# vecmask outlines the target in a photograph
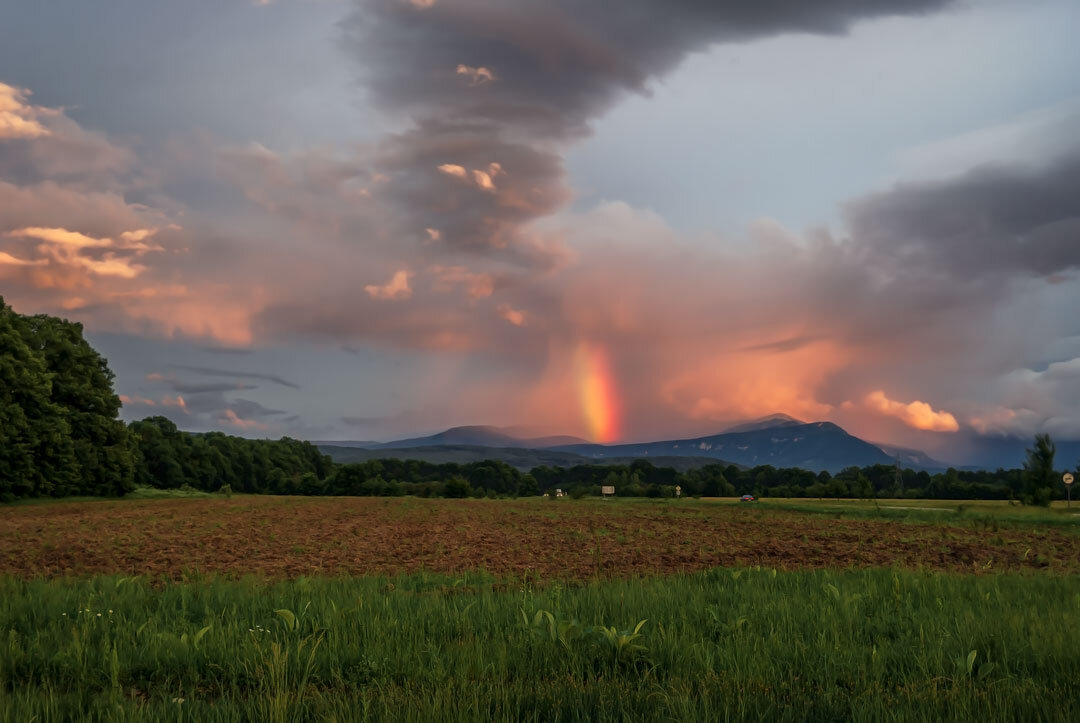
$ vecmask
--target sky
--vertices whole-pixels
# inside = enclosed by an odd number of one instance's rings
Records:
[[[1080,439],[1080,79],[1080,5],[1070,0],[768,0],[546,0],[114,0],[107,2],[13,3],[0,28],[0,295],[20,313],[53,313],[78,321],[114,370],[126,420],[163,413],[185,429],[324,440],[388,440],[465,424],[492,424],[613,442],[715,434],[736,421],[782,412],[809,421],[831,420],[864,438],[922,449],[947,462],[968,462],[986,440],[1048,432],[1060,439]]]

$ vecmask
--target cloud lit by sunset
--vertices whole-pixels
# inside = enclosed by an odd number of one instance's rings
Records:
[[[876,390],[867,395],[866,403],[869,408],[882,414],[898,418],[906,424],[916,429],[922,430],[944,432],[956,432],[959,428],[958,422],[952,414],[944,411],[935,411],[928,403],[916,400],[907,404],[889,399],[882,390]]]
[[[606,442],[710,434],[739,421],[777,413],[840,424],[853,434],[927,450],[962,463],[996,440],[1047,431],[1080,440],[1080,330],[1066,310],[1080,305],[1080,193],[1079,89],[1062,75],[1080,8],[1059,0],[1029,11],[1003,3],[957,3],[946,0],[754,4],[629,0],[625,13],[575,1],[360,0],[329,4],[276,0],[263,4],[82,4],[65,15],[47,3],[16,4],[4,19],[5,30],[54,49],[31,57],[11,43],[0,44],[0,291],[20,313],[53,313],[81,322],[115,368],[130,417],[153,409],[198,430],[227,429],[322,439],[387,439],[466,423],[538,427]],[[1009,40],[1019,20],[1054,52],[1033,55]],[[141,29],[123,43],[101,41],[120,27]],[[1010,82],[971,87],[971,77],[1002,76]],[[246,27],[243,53],[235,53],[236,27]],[[128,65],[139,57],[139,73],[102,72]],[[190,367],[150,380],[170,363]]]

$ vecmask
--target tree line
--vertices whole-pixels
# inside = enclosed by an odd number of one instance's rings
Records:
[[[848,468],[835,475],[765,465],[752,468],[717,463],[684,472],[638,460],[628,465],[585,464],[567,468],[539,466],[526,473],[497,460],[463,464],[387,459],[337,465],[312,444],[286,437],[279,440],[254,440],[213,432],[203,434],[180,431],[170,419],[158,416],[125,425],[118,417],[121,403],[113,389],[113,375],[104,359],[84,340],[81,324],[45,315],[25,316],[16,313],[0,299],[0,502],[33,497],[120,496],[140,486],[268,494],[307,495],[491,497],[540,495],[560,489],[574,498],[600,494],[603,486],[613,486],[617,496],[645,497],[724,496],[851,498],[1015,499],[1030,504],[1046,504],[1065,495],[1054,465],[1055,448],[1048,435],[1037,436],[1024,469],[985,471],[949,470],[935,474],[887,465]]]

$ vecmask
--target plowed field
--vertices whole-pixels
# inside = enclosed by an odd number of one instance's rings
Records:
[[[0,574],[34,577],[112,573],[180,576],[192,571],[288,578],[304,575],[347,575],[427,571],[447,573],[482,569],[496,575],[570,579],[624,577],[698,570],[711,567],[760,565],[784,569],[891,566],[973,572],[1036,570],[1060,573],[1080,573],[1080,537],[1053,529],[976,530],[971,527],[828,518],[756,507],[687,502],[679,504],[557,500],[512,501],[363,498],[244,497],[221,499],[83,502],[0,508]]]

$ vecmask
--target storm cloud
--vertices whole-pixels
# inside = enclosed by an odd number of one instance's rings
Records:
[[[551,267],[562,254],[557,250],[521,249],[529,244],[525,227],[533,220],[550,214],[570,200],[561,155],[568,141],[588,135],[590,123],[627,93],[648,94],[650,83],[672,71],[690,54],[722,42],[737,42],[792,32],[841,34],[857,21],[889,15],[925,13],[948,5],[950,0],[826,0],[810,3],[793,0],[748,3],[729,0],[619,0],[531,2],[524,0],[494,3],[480,0],[439,0],[427,4],[396,0],[357,0],[354,11],[341,24],[344,44],[358,62],[370,96],[378,106],[413,123],[413,128],[388,140],[376,166],[387,182],[380,195],[399,211],[395,227],[405,241],[433,240],[446,246],[492,253],[520,264]]]
[[[852,234],[878,265],[929,270],[963,281],[1021,273],[1042,276],[1066,272],[1080,265],[1080,155],[1075,148],[1061,151],[1073,153],[1041,167],[1002,165],[978,167],[960,176],[941,181],[904,184],[850,203],[848,210]]]

